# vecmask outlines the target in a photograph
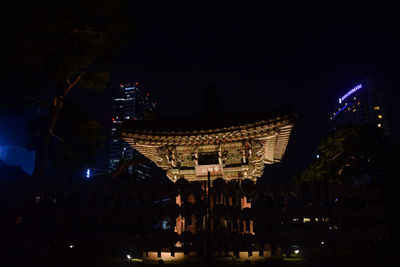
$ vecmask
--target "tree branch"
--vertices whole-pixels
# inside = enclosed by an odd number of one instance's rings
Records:
[[[68,86],[64,91],[64,93],[63,97],[65,97],[70,91],[80,80],[84,73],[85,72],[81,72],[77,77],[73,83],[71,83],[69,79],[66,81]]]
[[[85,29],[87,30],[79,29],[75,28],[74,30],[69,33],[72,34],[86,33],[100,35],[102,41],[104,38],[104,31],[98,31],[92,30],[89,28]]]
[[[80,33],[88,33],[99,34],[101,35],[105,32],[103,31],[96,31],[92,30],[89,28],[85,30],[75,28],[71,33],[71,34]]]
[[[334,160],[342,154],[345,153],[343,151],[337,154],[333,157],[329,160]]]
[[[36,57],[25,57],[25,59],[30,60],[44,60],[44,57],[40,57],[38,56]]]
[[[29,96],[24,95],[20,95],[17,97],[24,99],[30,100],[38,104],[47,108],[49,108],[49,105],[46,103],[37,98]]]

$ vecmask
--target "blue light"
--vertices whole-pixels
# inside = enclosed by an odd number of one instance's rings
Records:
[[[346,93],[343,97],[339,98],[339,103],[340,105],[343,101],[344,100],[349,96],[355,92],[362,88],[362,85],[360,84],[358,85]]]
[[[333,119],[344,109],[348,106],[344,105],[339,111],[335,113],[335,115],[331,118]]]
[[[32,175],[34,168],[36,153],[35,151],[30,151],[22,147],[7,145],[3,146],[0,146],[0,161],[1,161],[5,164],[11,166],[16,166],[20,167],[23,171],[29,175]]]
[[[90,169],[87,169],[86,172],[86,178],[90,178],[91,177],[91,173]]]

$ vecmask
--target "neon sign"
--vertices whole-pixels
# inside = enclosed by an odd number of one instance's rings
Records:
[[[343,97],[339,98],[339,104],[341,104],[343,100],[344,100],[349,96],[355,92],[362,88],[362,85],[360,84],[358,85],[346,93]]]

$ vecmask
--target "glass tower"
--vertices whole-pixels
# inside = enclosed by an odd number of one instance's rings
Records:
[[[118,126],[125,120],[140,120],[147,119],[148,114],[154,114],[158,103],[151,101],[149,93],[144,90],[137,81],[133,83],[121,83],[117,91],[116,97],[113,99],[112,114],[112,124],[110,136],[109,153],[109,172],[115,170],[123,161],[132,159],[140,155],[129,145],[120,138],[118,136]],[[150,167],[146,163],[141,163],[135,166],[128,166],[128,172],[133,175],[134,175],[140,179],[144,179],[150,176]]]
[[[390,136],[391,132],[388,124],[388,120],[382,92],[376,89],[375,82],[371,79],[367,79],[355,85],[336,100],[337,105],[335,111],[330,114],[330,125],[333,130],[340,126],[353,125],[363,125],[361,124],[372,125],[382,129],[384,136]]]

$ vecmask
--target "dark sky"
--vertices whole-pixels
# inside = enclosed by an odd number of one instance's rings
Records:
[[[216,83],[220,99],[225,112],[250,112],[265,111],[289,104],[299,117],[287,149],[285,163],[265,170],[267,177],[289,178],[293,173],[300,172],[315,156],[315,149],[320,139],[327,134],[329,113],[333,110],[337,98],[367,77],[374,77],[379,89],[383,91],[387,104],[394,136],[398,139],[399,130],[396,122],[398,110],[396,101],[399,95],[396,82],[399,71],[400,53],[399,20],[395,7],[381,3],[372,5],[365,2],[340,4],[336,2],[294,3],[285,2],[281,4],[263,5],[241,1],[236,4],[231,1],[224,4],[205,4],[199,1],[175,4],[170,1],[130,3],[130,13],[135,21],[136,31],[131,44],[118,51],[111,71],[112,81],[105,91],[96,95],[76,94],[87,107],[90,114],[106,124],[110,120],[111,96],[121,81],[139,81],[158,101],[162,117],[185,117],[201,111],[207,85],[211,80]],[[3,132],[0,136],[0,145],[10,136]],[[0,126],[4,130],[4,119],[1,119]]]

